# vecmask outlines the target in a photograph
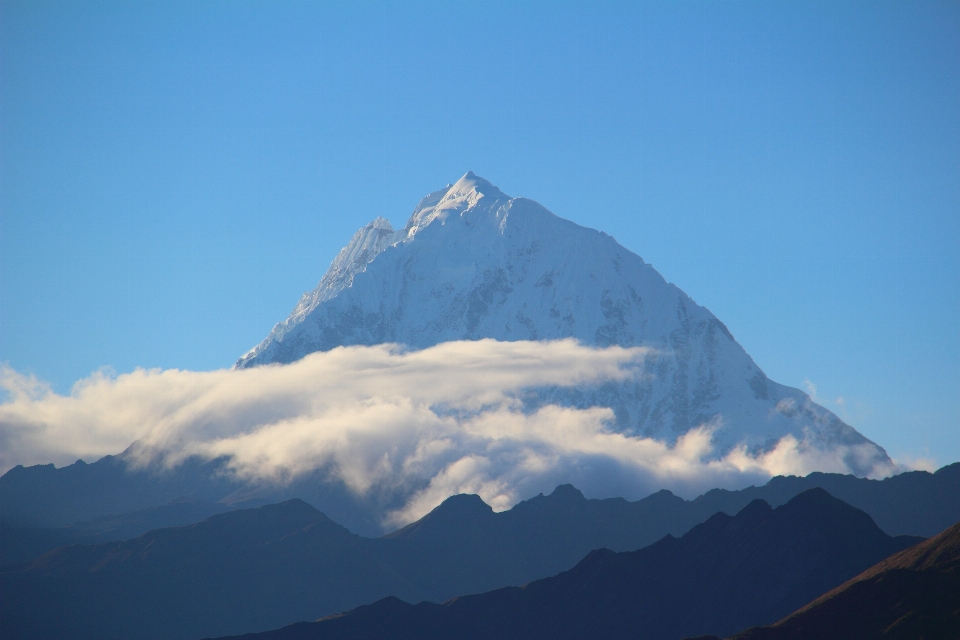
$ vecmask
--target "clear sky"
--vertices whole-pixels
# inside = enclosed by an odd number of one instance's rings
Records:
[[[473,170],[511,195],[531,197],[562,217],[608,232],[717,315],[772,379],[801,388],[814,384],[818,400],[899,459],[929,458],[941,464],[960,460],[960,2],[353,3],[279,2],[45,2],[1,0],[0,5],[0,361],[50,382],[60,392],[103,365],[122,373],[140,366],[205,370],[229,366],[288,314],[303,291],[313,288],[336,253],[357,228],[379,215],[401,226],[421,196]]]

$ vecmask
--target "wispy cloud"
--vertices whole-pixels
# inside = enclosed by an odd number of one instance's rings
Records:
[[[899,471],[920,471],[935,472],[938,468],[938,462],[927,453],[923,455],[917,455],[905,454],[894,459],[894,461]]]
[[[239,477],[285,483],[320,466],[334,469],[351,490],[361,495],[378,486],[411,487],[405,507],[384,517],[395,525],[418,518],[449,495],[462,492],[478,493],[497,510],[563,482],[572,482],[589,495],[639,497],[664,486],[686,496],[716,486],[734,487],[763,481],[775,474],[804,474],[814,470],[848,472],[844,459],[850,449],[823,451],[786,436],[769,452],[753,455],[739,447],[719,457],[712,447],[711,435],[717,424],[702,425],[671,444],[612,432],[613,414],[609,409],[548,406],[525,412],[520,397],[525,388],[590,385],[640,375],[647,348],[588,348],[570,340],[547,342],[502,342],[483,340],[445,343],[422,351],[406,351],[391,345],[340,348],[311,355],[290,365],[204,372],[143,370],[117,376],[99,373],[77,383],[69,395],[58,395],[42,382],[7,368],[0,371],[0,385],[10,398],[0,406],[0,468],[5,471],[15,464],[66,463],[121,451],[136,440],[139,462],[175,465],[189,456],[230,457],[230,467]]]

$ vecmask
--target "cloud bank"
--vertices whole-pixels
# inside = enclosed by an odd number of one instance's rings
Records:
[[[707,424],[684,435],[673,444],[613,432],[613,411],[596,407],[583,409],[549,406],[525,412],[521,398],[524,390],[539,387],[592,385],[641,375],[643,361],[651,352],[644,348],[590,348],[569,340],[546,342],[502,342],[487,340],[445,343],[416,352],[392,345],[345,347],[310,355],[293,364],[204,372],[144,369],[114,377],[97,373],[77,383],[68,396],[55,394],[46,384],[8,368],[0,369],[0,386],[9,398],[0,405],[0,472],[18,464],[65,463],[116,453],[134,443],[138,463],[174,466],[190,456],[229,457],[229,469],[240,478],[285,484],[319,467],[331,468],[358,496],[382,486],[411,488],[405,506],[384,516],[386,524],[400,525],[418,518],[453,493],[477,493],[498,511],[563,482],[572,482],[591,497],[622,496],[635,499],[664,487],[689,497],[712,487],[736,488],[765,481],[774,474],[804,475],[814,470],[848,472],[843,460],[846,450],[820,451],[788,435],[766,454],[750,455],[742,447],[718,456],[710,440],[716,424]]]

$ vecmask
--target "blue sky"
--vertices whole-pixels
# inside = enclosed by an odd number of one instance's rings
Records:
[[[401,225],[421,196],[473,170],[511,195],[532,197],[562,217],[608,232],[717,315],[772,379],[801,388],[813,383],[819,400],[898,458],[927,457],[941,464],[960,460],[960,8],[957,2],[337,3],[265,2],[3,2],[0,6],[0,361],[52,383],[59,392],[103,365],[122,373],[140,366],[205,370],[229,366],[289,313],[302,291],[313,288],[330,261],[356,229],[380,214]]]

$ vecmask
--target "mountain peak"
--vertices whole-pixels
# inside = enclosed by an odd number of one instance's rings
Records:
[[[453,193],[457,194],[475,192],[482,195],[495,194],[505,196],[497,187],[485,179],[476,175],[473,171],[469,171],[456,182],[448,189],[448,194]]]
[[[421,519],[385,536],[387,538],[405,538],[409,539],[434,535],[440,532],[446,534],[462,526],[476,527],[482,523],[489,523],[494,513],[491,507],[484,502],[480,496],[473,494],[456,494],[447,498]]]
[[[585,501],[586,499],[580,490],[575,487],[571,484],[563,484],[557,486],[554,490],[548,497],[565,501]]]
[[[484,502],[480,496],[475,494],[456,494],[447,498],[430,513],[458,514],[456,515],[474,514],[485,515],[492,512],[492,508]]]
[[[404,231],[407,238],[412,237],[435,220],[443,224],[452,217],[461,216],[478,207],[482,200],[485,210],[497,202],[505,202],[511,199],[490,182],[469,171],[456,182],[443,190],[432,193],[422,200],[411,216]]]
[[[574,339],[588,346],[653,347],[649,370],[658,372],[650,380],[623,380],[613,392],[595,386],[560,392],[538,388],[536,402],[613,408],[616,432],[674,443],[678,436],[708,423],[727,425],[713,432],[714,455],[721,456],[738,446],[767,451],[788,434],[816,448],[836,452],[856,475],[883,475],[893,466],[885,452],[802,392],[770,381],[720,321],[610,236],[559,218],[531,199],[513,198],[470,170],[454,183],[427,195],[417,205],[402,232],[392,232],[386,220],[378,219],[357,233],[332,264],[316,290],[305,295],[291,316],[237,363],[238,367],[296,360],[313,351],[325,351],[340,346],[398,343],[419,349],[452,340],[496,339],[500,341]]]

